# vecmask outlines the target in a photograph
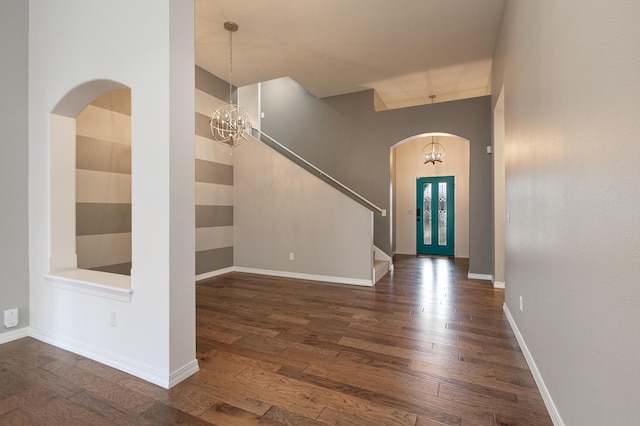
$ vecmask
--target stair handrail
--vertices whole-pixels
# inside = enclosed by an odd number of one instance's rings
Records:
[[[338,186],[343,190],[349,193],[374,210],[382,213],[383,209],[356,192],[342,183],[311,163],[288,148],[270,136],[258,129],[252,127],[252,130],[258,133],[258,134],[267,138],[281,149],[287,152],[287,153],[315,171],[320,175],[323,176]]]

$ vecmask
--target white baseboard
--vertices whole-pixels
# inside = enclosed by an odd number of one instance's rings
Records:
[[[31,327],[29,330],[29,336],[41,341],[96,361],[132,375],[164,388],[167,389],[177,384],[199,370],[197,359],[192,360],[191,362],[172,373],[168,374],[155,368],[121,356],[117,354],[99,349],[73,339],[44,332],[41,330]]]
[[[506,284],[505,282],[497,281],[494,280],[493,283],[493,287],[496,288],[500,289],[504,289],[506,288]]]
[[[522,351],[533,376],[554,425],[557,426],[564,426],[565,424],[562,419],[558,410],[554,403],[531,353],[530,352],[505,302],[502,307]]]
[[[196,276],[195,278],[196,282],[199,281],[215,277],[229,273],[234,271],[234,267],[228,267],[223,269],[212,271],[197,275]]]
[[[318,281],[343,284],[373,287],[373,283],[372,280],[337,277],[292,272],[284,271],[279,271],[240,267],[234,267],[234,271],[244,273],[291,278],[305,280]]]
[[[0,344],[3,344],[29,336],[29,327],[23,327],[18,329],[5,332],[0,334]]]
[[[399,250],[395,250],[397,251],[393,254],[404,255],[411,255],[415,256],[416,255],[416,251],[415,250],[411,251]]]
[[[469,272],[468,273],[468,278],[471,279],[475,279],[492,281],[493,280],[493,276],[490,274],[480,274]]]
[[[168,388],[171,388],[199,371],[199,367],[198,360],[194,359],[189,363],[170,374],[169,379]]]

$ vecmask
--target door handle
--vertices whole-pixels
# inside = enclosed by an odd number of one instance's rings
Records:
[[[419,208],[416,209],[417,221],[420,221],[421,215],[421,209]]]

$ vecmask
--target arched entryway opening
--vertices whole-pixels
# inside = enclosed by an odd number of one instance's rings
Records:
[[[469,140],[457,135],[446,133],[433,132],[415,135],[398,142],[391,147],[390,154],[391,198],[391,238],[393,254],[416,254],[416,182],[418,178],[436,176],[453,176],[455,183],[455,220],[454,224],[455,230],[454,257],[469,258],[469,175],[470,153]],[[425,164],[421,154],[425,145],[431,142],[432,138],[436,142],[444,146],[446,154],[443,163]]]

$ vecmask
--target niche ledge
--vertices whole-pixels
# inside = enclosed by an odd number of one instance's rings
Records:
[[[123,275],[97,271],[81,269],[73,269],[75,270],[56,271],[44,275],[45,280],[53,287],[107,298],[126,302],[130,302],[133,291],[131,288],[131,277]]]

